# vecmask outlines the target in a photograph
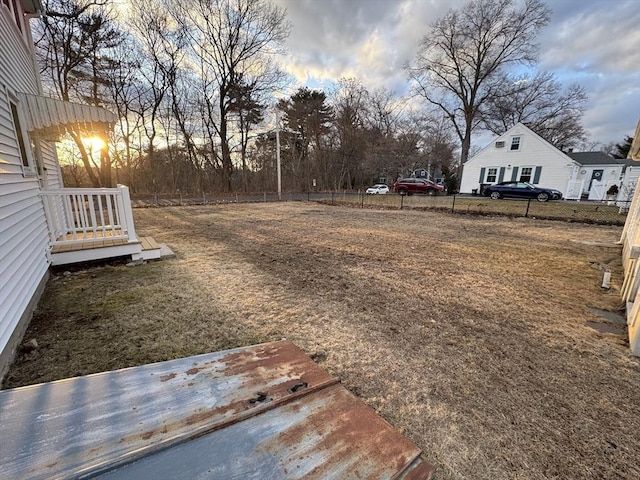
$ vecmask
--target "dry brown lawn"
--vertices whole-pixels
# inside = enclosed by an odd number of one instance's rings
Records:
[[[5,387],[12,387],[285,338],[295,342],[370,406],[422,448],[427,461],[437,466],[438,479],[640,479],[640,360],[630,356],[623,332],[602,334],[585,324],[602,320],[587,309],[620,310],[618,291],[621,281],[618,249],[577,243],[571,240],[615,242],[622,228],[534,220],[464,216],[435,212],[362,209],[307,203],[283,203],[136,209],[137,230],[171,246],[177,258],[133,267],[116,264],[54,274],[25,339],[36,338],[41,348],[21,355],[9,373]],[[606,264],[614,271],[611,291],[601,291],[602,271],[594,267]]]

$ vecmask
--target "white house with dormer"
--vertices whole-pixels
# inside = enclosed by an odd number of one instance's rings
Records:
[[[543,187],[561,191],[566,199],[577,199],[604,200],[610,187],[614,185],[618,186],[618,200],[624,200],[623,196],[631,197],[640,171],[640,164],[632,161],[615,159],[601,152],[563,152],[545,140],[520,122],[495,139],[465,164],[463,170],[460,193],[481,193],[484,186],[505,181],[527,182]]]

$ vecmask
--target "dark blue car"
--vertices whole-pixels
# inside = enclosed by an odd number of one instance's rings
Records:
[[[493,185],[489,185],[484,188],[483,194],[494,199],[499,199],[505,197],[528,198],[534,198],[541,202],[545,202],[549,200],[557,200],[562,199],[562,192],[556,190],[538,187],[526,182],[520,182],[509,181],[497,183]]]

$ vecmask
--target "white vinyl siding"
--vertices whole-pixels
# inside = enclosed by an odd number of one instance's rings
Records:
[[[18,29],[22,33],[25,29],[25,25],[19,0],[2,0],[2,4],[9,10],[11,16],[13,17],[14,23]],[[0,8],[2,8],[1,4]]]
[[[24,24],[24,35],[17,27],[12,13],[4,3],[0,3],[0,350],[4,350],[19,322],[25,313],[49,267],[47,256],[49,237],[43,206],[40,196],[40,185],[37,176],[24,176],[20,147],[13,125],[9,94],[26,93],[39,94],[39,86],[31,49],[25,38],[29,33],[28,24]],[[54,151],[50,145],[43,144],[43,165],[55,175],[54,182],[58,181],[56,161]],[[25,136],[25,147],[30,149],[29,137]]]

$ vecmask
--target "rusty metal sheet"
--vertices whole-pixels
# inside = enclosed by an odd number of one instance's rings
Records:
[[[370,479],[394,479],[420,456],[420,450],[340,385],[333,385],[226,428],[156,453],[97,477],[103,480],[153,478],[150,472],[162,473],[163,477],[178,480],[188,480],[197,478],[244,479],[350,479],[363,478]]]
[[[118,478],[220,478],[429,478],[432,470],[419,456],[419,450],[344,388],[289,341],[264,344],[0,392],[0,479],[27,478],[72,478],[83,477]]]

